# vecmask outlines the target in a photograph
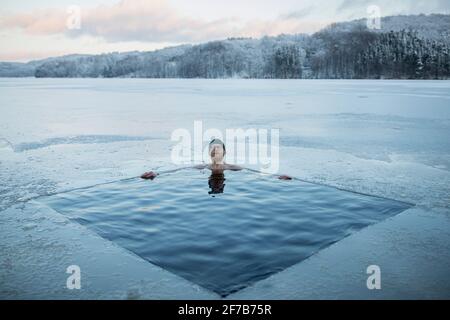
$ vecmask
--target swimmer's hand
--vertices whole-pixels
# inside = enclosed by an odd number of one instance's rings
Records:
[[[158,174],[152,171],[148,172],[147,172],[141,175],[141,178],[144,179],[149,180],[147,179],[153,180]]]
[[[278,179],[283,180],[292,180],[292,177],[286,175],[282,175],[278,177]]]

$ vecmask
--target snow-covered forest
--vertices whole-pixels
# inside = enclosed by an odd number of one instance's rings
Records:
[[[0,76],[71,77],[129,77],[162,78],[270,78],[293,79],[297,78],[316,79],[450,79],[450,15],[436,15],[398,16],[381,18],[381,30],[368,30],[365,19],[331,25],[315,34],[280,35],[276,37],[264,37],[260,39],[244,38],[233,38],[196,45],[185,45],[149,52],[112,53],[99,55],[74,55],[35,61],[25,64],[0,63]]]

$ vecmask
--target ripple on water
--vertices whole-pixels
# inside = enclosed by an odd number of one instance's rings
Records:
[[[260,175],[249,171],[227,172],[224,180],[212,181],[198,170],[183,170],[175,173],[163,174],[153,181],[134,179],[116,182],[47,197],[41,200],[57,211],[92,229],[103,237],[112,241],[153,263],[213,291],[225,296],[301,261],[318,251],[365,227],[397,214],[411,206],[401,202],[358,194],[297,180],[281,181],[273,177]]]

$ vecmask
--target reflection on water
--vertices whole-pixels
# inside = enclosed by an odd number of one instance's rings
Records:
[[[207,193],[211,195],[224,193],[225,183],[224,183],[226,179],[225,178],[223,171],[221,172],[213,172],[209,178],[208,183],[210,189],[211,190]]]

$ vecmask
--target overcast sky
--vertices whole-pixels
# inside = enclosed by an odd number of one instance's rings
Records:
[[[430,13],[450,13],[450,0],[263,0],[88,0],[0,0],[0,61],[25,61],[47,57],[73,53],[100,53],[116,51],[150,50],[185,43],[196,43],[229,37],[275,35],[282,33],[313,33],[329,23],[366,17],[368,5],[378,5],[382,15]],[[77,8],[81,9],[78,20]]]

